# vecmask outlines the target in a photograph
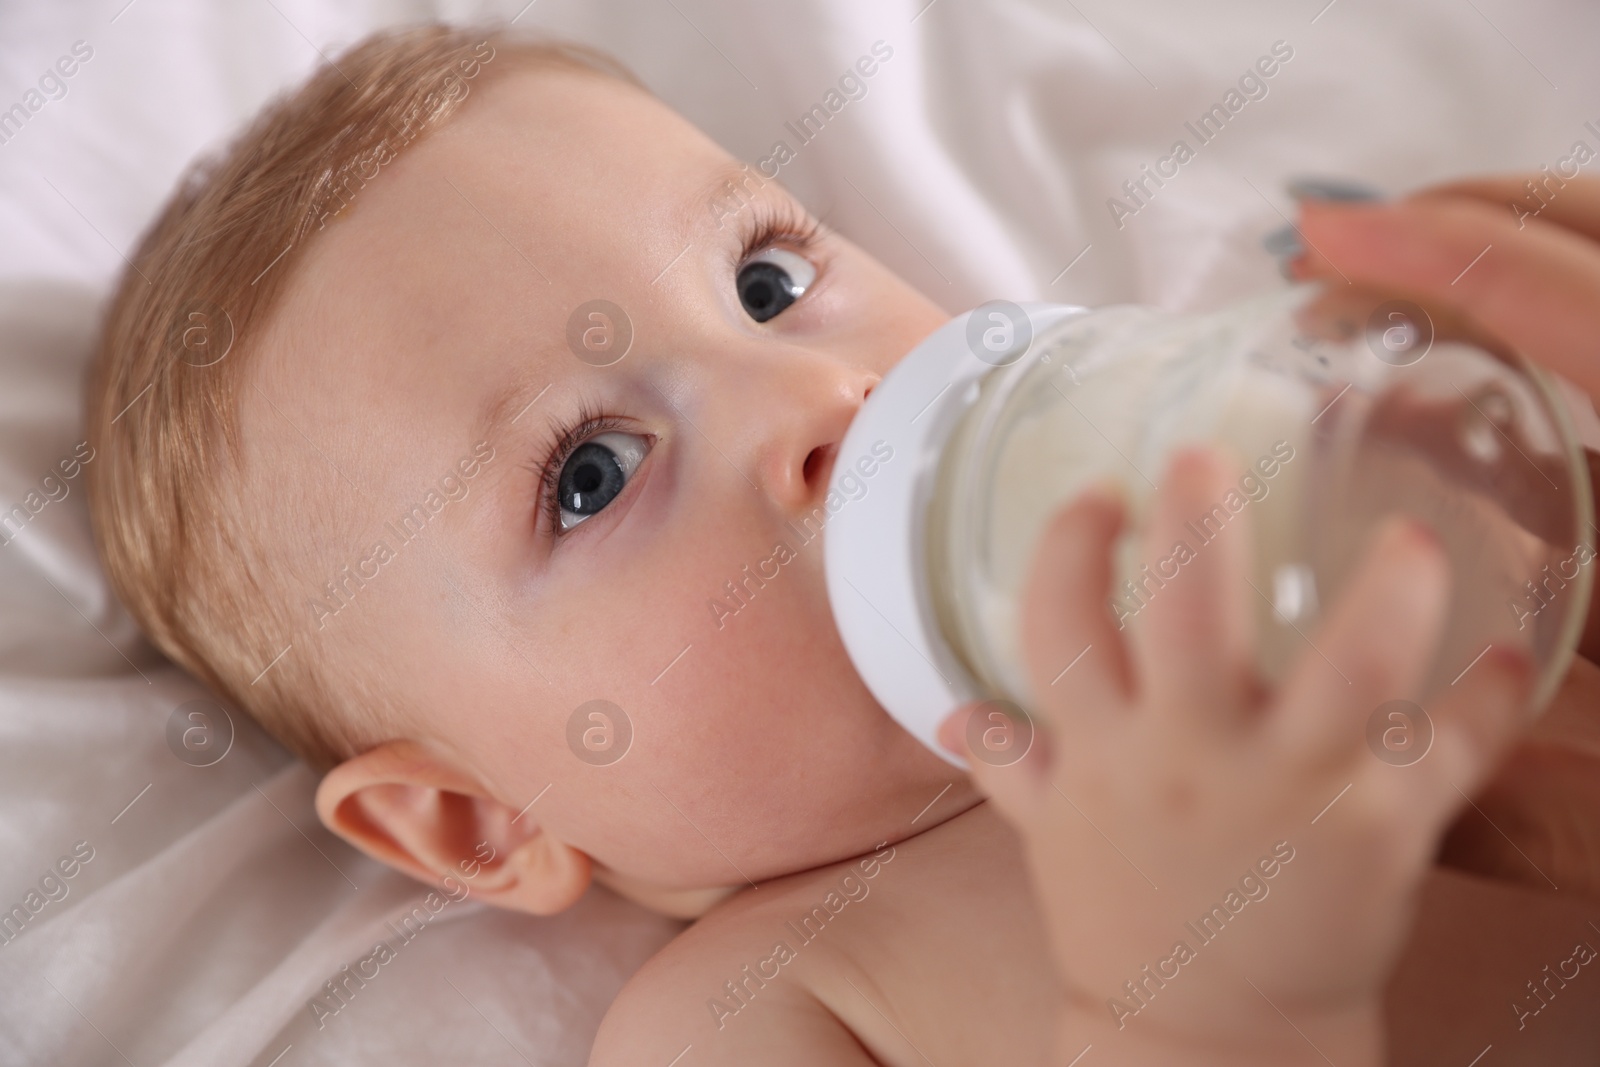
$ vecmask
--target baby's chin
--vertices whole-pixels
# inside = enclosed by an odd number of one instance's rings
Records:
[[[965,773],[933,752],[889,717],[875,702],[871,706],[870,739],[864,735],[861,745],[874,753],[870,759],[838,763],[824,745],[818,745],[801,755],[819,768],[828,767],[833,781],[819,790],[828,800],[820,805],[799,804],[788,816],[794,820],[827,820],[827,842],[817,841],[821,852],[791,858],[815,863],[852,858],[882,844],[912,837],[967,809],[980,799]]]
[[[741,886],[680,889],[665,888],[619,872],[596,862],[592,872],[594,881],[623,897],[659,914],[676,919],[694,920],[703,916],[719,903],[738,892]]]

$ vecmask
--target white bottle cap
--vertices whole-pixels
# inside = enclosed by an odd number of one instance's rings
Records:
[[[951,320],[919,344],[874,389],[853,420],[839,448],[830,484],[830,499],[840,502],[823,529],[827,588],[835,621],[850,657],[872,694],[893,718],[937,754],[963,769],[967,763],[942,748],[935,738],[938,725],[961,704],[990,697],[967,671],[940,631],[928,587],[924,521],[943,446],[979,392],[979,381],[989,372],[1023,359],[1035,339],[1060,320],[1088,309],[1064,305],[993,301]]]

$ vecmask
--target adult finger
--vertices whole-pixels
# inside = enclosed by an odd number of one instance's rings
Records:
[[[1600,664],[1600,596],[1591,595],[1584,628],[1579,640],[1578,653],[1592,663]],[[1585,447],[1584,454],[1586,467],[1589,473],[1591,488],[1600,487],[1600,454]]]
[[[1546,743],[1520,745],[1486,788],[1474,795],[1471,804],[1462,810],[1444,837],[1437,859],[1442,865],[1547,891],[1559,890],[1600,901],[1600,843],[1596,839],[1594,812],[1600,811],[1600,775],[1596,775],[1593,756]]]
[[[1536,362],[1564,375],[1593,396],[1600,396],[1600,361],[1594,358],[1594,339],[1600,316],[1600,248],[1584,236],[1536,218],[1520,229],[1510,213],[1465,197],[1422,197],[1393,204],[1303,203],[1300,225],[1309,251],[1294,264],[1295,275],[1384,287],[1426,302],[1435,301],[1461,311]]]
[[[1409,194],[1405,199],[1430,198],[1471,198],[1506,212],[1522,226],[1533,220],[1573,230],[1595,241],[1600,241],[1600,178],[1579,175],[1569,179],[1542,173],[1477,177],[1441,183]]]

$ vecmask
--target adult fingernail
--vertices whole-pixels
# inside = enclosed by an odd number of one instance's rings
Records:
[[[1381,201],[1387,198],[1383,191],[1372,185],[1355,180],[1323,177],[1299,177],[1290,180],[1286,186],[1288,193],[1296,200],[1330,201],[1348,203]]]
[[[1286,224],[1265,235],[1261,240],[1262,248],[1282,262],[1296,258],[1306,251],[1298,230],[1293,224]]]
[[[1261,241],[1262,247],[1275,258],[1280,275],[1290,281],[1296,280],[1292,264],[1304,254],[1305,248],[1298,230],[1293,224],[1287,224],[1264,235]]]

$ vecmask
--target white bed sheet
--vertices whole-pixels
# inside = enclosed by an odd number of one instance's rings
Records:
[[[520,18],[612,49],[663,96],[744,160],[764,159],[781,138],[797,151],[782,176],[819,214],[954,312],[994,297],[1095,303],[1133,299],[1196,308],[1278,283],[1256,241],[1291,209],[1280,184],[1290,174],[1354,175],[1395,191],[1461,172],[1552,165],[1579,141],[1600,149],[1600,12],[1576,0],[1317,0],[1197,4],[1090,0],[827,0],[796,6],[691,0],[537,0]],[[229,756],[208,769],[180,763],[165,745],[167,717],[200,689],[149,651],[110,594],[94,559],[80,483],[69,480],[0,553],[0,911],[19,903],[81,841],[94,855],[0,952],[0,1064],[263,1065],[436,1062],[578,1064],[614,991],[678,927],[597,890],[565,916],[535,920],[462,904],[446,910],[336,1016],[319,1020],[308,1001],[426,891],[363,858],[316,826],[312,776],[241,718]],[[337,48],[382,25],[426,17],[514,16],[526,1],[109,0],[0,6],[0,110],[24,101],[45,70],[82,40],[94,54],[0,149],[0,513],[23,501],[80,443],[79,382],[99,308],[126,253],[186,162]],[[1119,227],[1105,202],[1176,139],[1280,39],[1294,55],[1227,127]],[[809,109],[878,40],[894,55],[814,141],[799,147],[783,124]]]

